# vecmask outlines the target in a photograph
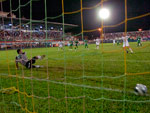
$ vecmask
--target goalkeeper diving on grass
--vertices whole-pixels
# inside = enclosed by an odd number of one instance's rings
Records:
[[[24,66],[29,69],[34,68],[40,68],[44,66],[36,65],[32,65],[36,63],[36,60],[40,60],[38,59],[43,60],[41,59],[45,58],[45,55],[39,56],[35,56],[31,59],[28,59],[25,52],[22,52],[22,49],[19,49],[17,50],[18,56],[16,56],[15,60],[16,64],[16,68],[19,69],[19,63],[23,65]]]

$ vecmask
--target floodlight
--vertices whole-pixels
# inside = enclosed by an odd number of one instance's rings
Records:
[[[51,27],[52,31],[54,28],[55,27]]]
[[[12,24],[9,24],[9,26],[12,26]]]
[[[102,28],[97,29],[100,31],[102,31]]]
[[[110,14],[109,10],[105,8],[101,9],[100,8],[99,15],[101,19],[105,19],[109,18]]]
[[[39,27],[42,29],[42,26]]]

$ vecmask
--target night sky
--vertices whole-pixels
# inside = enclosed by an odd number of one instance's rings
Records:
[[[123,16],[125,15],[124,10],[125,9],[124,4],[124,0],[108,0],[108,1],[104,3],[104,7],[106,7],[110,9],[111,11],[111,18],[105,21],[105,25],[113,25],[119,23],[124,20],[125,17]],[[128,0],[128,18],[144,14],[150,12],[150,0]],[[83,11],[84,21],[84,28],[85,30],[98,28],[99,27],[101,26],[101,21],[99,17],[97,16],[97,12],[100,7],[100,6],[96,8],[91,10],[85,10]],[[139,19],[135,20],[133,20],[128,22],[128,31],[135,31],[141,28],[144,30],[149,30],[150,28],[150,16]],[[40,0],[36,2],[34,0],[32,7],[32,15],[33,19],[39,20],[44,19],[45,15],[45,13],[44,0]],[[56,16],[61,14],[62,13],[62,9],[61,0],[47,0],[47,13],[48,17],[51,16]],[[77,14],[69,15],[65,15],[65,23],[80,25],[78,26],[80,27],[76,28],[77,32],[81,30],[81,26],[80,28],[81,22],[81,14],[79,13]],[[64,0],[65,8],[65,12],[79,10],[80,8],[80,0]],[[21,17],[23,16],[28,19],[30,18],[30,5],[28,5],[28,6],[21,8]],[[86,7],[93,6],[100,2],[100,0],[83,0],[83,7]],[[117,32],[124,31],[124,25],[121,25],[121,26],[114,28],[106,28],[105,31],[108,32]],[[9,12],[10,10],[10,0],[6,0],[8,1],[3,2],[3,10]],[[20,0],[12,0],[12,8],[15,9],[18,7],[19,2],[18,1]],[[47,20],[49,21],[62,22],[62,18],[57,19],[53,20]],[[21,4],[24,4],[28,2],[30,0],[21,0]],[[19,12],[18,11],[13,13],[18,16],[17,17],[19,16]]]

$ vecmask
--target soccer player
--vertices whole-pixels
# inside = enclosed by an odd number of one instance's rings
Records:
[[[98,37],[96,40],[96,49],[99,49],[100,41],[100,39]]]
[[[70,49],[74,48],[73,47],[73,43],[72,39],[69,41],[70,45]]]
[[[86,38],[84,41],[85,48],[88,48],[88,40]]]
[[[78,47],[78,43],[79,43],[78,39],[75,39],[74,43],[75,41],[75,49],[79,48]]]
[[[118,39],[117,42],[117,46],[120,44]]]
[[[141,37],[139,35],[137,38],[137,46],[142,46],[141,39]]]
[[[61,41],[59,41],[58,44],[59,47],[58,50],[62,49],[63,50],[64,50],[63,46],[63,42]]]
[[[18,56],[17,55],[15,60],[16,64],[16,68],[19,69],[19,63],[23,65],[24,66],[29,69],[32,68],[39,68],[44,66],[36,65],[32,65],[35,64],[36,60],[41,59],[41,60],[46,56],[44,55],[40,56],[36,56],[29,60],[27,57],[25,52],[21,52],[23,51],[20,49],[17,50]]]
[[[113,47],[115,44],[115,39],[113,39]]]
[[[126,36],[125,32],[122,37],[123,43],[123,45],[124,51],[125,49],[128,54],[128,50],[125,48],[128,48],[132,54],[133,52],[133,51],[129,45],[129,44],[128,40],[129,36]]]

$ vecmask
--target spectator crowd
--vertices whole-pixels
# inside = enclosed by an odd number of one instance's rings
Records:
[[[6,30],[2,29],[0,31],[0,49],[9,48],[15,48],[13,49],[20,48],[26,48],[47,47],[51,47],[56,46],[58,41],[63,39],[63,31],[59,30],[50,30],[44,31],[46,30],[35,30],[29,31],[31,30],[26,30],[4,29]],[[129,32],[126,34],[130,37],[130,41],[136,41],[137,39],[137,37],[141,37],[142,41],[145,41],[150,40],[150,30],[146,30],[148,31],[139,31]],[[122,37],[124,32],[120,32],[116,33],[105,33],[103,42],[105,43],[109,43],[113,41],[111,40],[121,40]],[[80,39],[80,36],[74,37],[70,36],[72,35],[67,36],[67,34],[65,38],[67,42],[67,40],[70,40],[70,37]],[[87,37],[86,37],[87,39],[89,38]],[[90,44],[90,39],[89,42]]]
[[[24,41],[35,40],[43,40],[47,39],[60,40],[62,37],[63,33],[62,31],[50,30],[46,32],[42,30],[40,31],[35,31],[37,30],[32,31],[26,30],[0,30],[0,41],[15,41],[20,40]]]
[[[127,34],[130,38],[131,39],[135,40],[138,38],[136,37],[141,37],[142,40],[150,40],[150,30],[146,30],[148,31],[140,31],[128,32]],[[103,39],[108,40],[112,40],[116,39],[117,40],[122,38],[120,37],[122,37],[124,32],[119,32],[117,33],[107,33],[105,34],[105,38]]]

